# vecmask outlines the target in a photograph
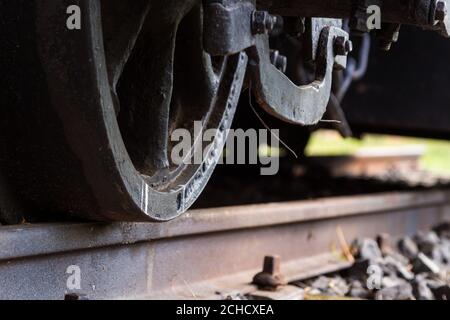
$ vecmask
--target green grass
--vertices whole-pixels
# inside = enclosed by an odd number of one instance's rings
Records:
[[[330,131],[319,131],[314,133],[306,149],[306,154],[310,156],[327,155],[350,155],[363,148],[385,147],[389,147],[413,145],[421,145],[425,147],[425,153],[421,160],[420,164],[422,168],[438,174],[450,175],[450,142],[446,141],[422,139],[377,135],[365,135],[361,140],[352,138],[344,139],[334,132]]]

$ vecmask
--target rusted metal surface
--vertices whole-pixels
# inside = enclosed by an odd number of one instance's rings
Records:
[[[319,2],[312,0],[298,2],[294,0],[268,1],[261,0],[262,7],[267,8],[272,12],[287,16],[297,16],[339,18],[351,18],[357,13],[355,9],[360,5],[362,11],[367,14],[365,10],[368,6],[374,4],[379,5],[383,13],[382,18],[383,22],[406,24],[432,28],[436,21],[444,21],[445,19],[438,20],[435,13],[437,8],[435,0],[414,0],[400,1],[396,0],[368,1],[342,0],[344,1],[328,0]],[[446,4],[448,9],[448,0],[438,1]]]
[[[66,286],[68,266],[75,265],[81,269],[82,289],[76,292],[92,299],[115,298],[188,298],[223,297],[237,288],[241,292],[251,292],[256,287],[249,285],[254,275],[261,270],[261,261],[265,255],[279,255],[282,260],[281,271],[289,282],[302,275],[313,276],[327,269],[331,270],[347,265],[331,248],[340,248],[336,228],[340,226],[348,240],[361,236],[374,236],[382,231],[394,235],[411,234],[419,229],[426,228],[450,216],[450,193],[446,191],[429,192],[394,193],[359,197],[349,197],[299,202],[199,210],[192,211],[180,219],[164,224],[69,224],[4,227],[0,228],[0,298],[39,298],[62,299],[66,293],[70,293]],[[319,265],[313,262],[315,256],[323,257]]]
[[[280,286],[286,284],[284,277],[281,272],[281,258],[278,256],[266,256],[264,259],[262,271],[256,274],[253,279],[252,284],[256,285],[260,289],[268,291],[274,291]]]

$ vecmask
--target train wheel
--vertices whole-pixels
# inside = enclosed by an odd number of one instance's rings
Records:
[[[13,121],[1,130],[8,136],[1,139],[10,153],[19,142],[21,146],[2,161],[2,166],[8,168],[10,179],[16,190],[35,211],[39,208],[41,218],[55,217],[56,213],[68,213],[75,217],[106,221],[164,221],[177,217],[193,203],[207,182],[220,156],[227,130],[231,124],[242,86],[247,60],[244,54],[225,57],[210,57],[202,48],[202,6],[197,0],[137,0],[133,1],[113,0],[94,0],[64,1],[43,0],[31,5],[37,30],[35,36],[27,41],[35,60],[41,62],[26,74],[39,92],[24,94],[29,112],[23,112],[24,103],[14,110],[9,110],[8,117]],[[171,156],[175,144],[171,142],[172,131],[182,128],[192,135],[192,141],[199,141],[205,129],[218,129],[205,151],[202,163],[175,163]],[[67,29],[67,7],[77,4],[81,9],[81,30]],[[196,120],[199,125],[202,130],[194,130]]]

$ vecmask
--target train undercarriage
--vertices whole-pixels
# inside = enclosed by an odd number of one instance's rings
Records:
[[[220,158],[236,113],[256,107],[270,126],[279,128],[282,140],[301,154],[310,132],[320,127],[331,127],[346,137],[375,132],[450,139],[450,116],[448,112],[450,76],[448,67],[450,20],[447,10],[450,1],[437,0],[260,0],[130,0],[1,0],[0,7],[2,24],[1,37],[2,104],[0,108],[0,223],[13,224],[25,220],[30,222],[78,219],[98,221],[166,221],[176,218],[190,207],[202,191]],[[171,155],[175,147],[171,137],[174,130],[182,127],[192,133],[194,142],[201,138],[194,128],[195,121],[201,121],[202,130],[216,130],[200,164],[174,163]],[[261,126],[259,122],[244,115],[235,120],[244,127]]]

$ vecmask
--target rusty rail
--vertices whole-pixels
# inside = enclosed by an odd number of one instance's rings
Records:
[[[25,225],[0,228],[0,299],[32,298],[63,299],[67,293],[74,293],[67,286],[69,265],[80,269],[81,289],[74,292],[93,299],[120,298],[220,298],[236,291],[243,293],[256,290],[250,283],[253,275],[260,270],[264,255],[275,254],[282,256],[282,269],[288,281],[339,269],[349,264],[338,255],[339,245],[336,229],[339,225],[349,241],[357,236],[373,236],[381,231],[395,235],[410,234],[450,217],[450,191],[430,191],[424,192],[389,193],[365,196],[333,198],[317,200],[211,209],[194,210],[177,220],[164,224],[77,224]]]

